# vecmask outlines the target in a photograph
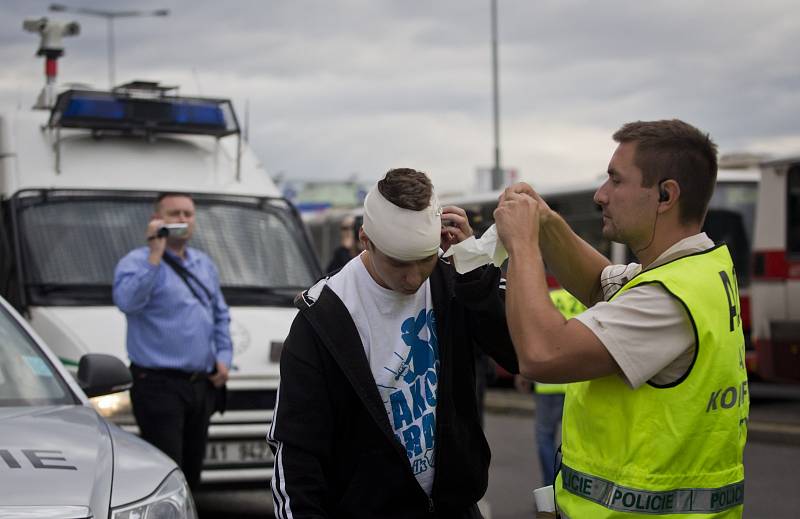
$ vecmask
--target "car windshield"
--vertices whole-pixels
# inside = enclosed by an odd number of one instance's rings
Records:
[[[54,405],[75,404],[77,401],[47,357],[44,356],[32,339],[6,309],[0,305],[0,407],[15,406]]]
[[[28,297],[33,304],[111,304],[111,287],[115,267],[120,258],[133,249],[145,245],[145,230],[153,210],[154,193],[133,195],[114,193],[42,191],[18,197],[16,213]],[[227,196],[221,197],[195,196],[196,214],[195,231],[189,245],[208,254],[218,268],[224,295],[228,304],[290,304],[295,293],[313,283],[317,268],[300,223],[284,200]]]

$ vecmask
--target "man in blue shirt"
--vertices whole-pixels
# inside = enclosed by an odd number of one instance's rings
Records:
[[[165,193],[158,197],[146,234],[147,246],[135,249],[122,258],[114,271],[113,300],[127,318],[127,349],[134,381],[131,391],[132,406],[142,437],[174,459],[182,469],[190,486],[195,489],[200,480],[210,418],[216,407],[217,393],[223,390],[232,361],[232,346],[229,329],[229,311],[221,292],[217,269],[206,254],[187,245],[195,227],[195,205],[189,194]],[[166,236],[162,229],[167,224],[186,224],[184,229],[171,229]]]

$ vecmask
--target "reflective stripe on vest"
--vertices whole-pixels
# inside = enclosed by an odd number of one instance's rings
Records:
[[[744,481],[717,488],[676,489],[668,491],[647,491],[621,486],[610,481],[574,470],[562,464],[562,475],[564,488],[571,493],[615,511],[651,514],[700,513],[715,513],[744,504]]]

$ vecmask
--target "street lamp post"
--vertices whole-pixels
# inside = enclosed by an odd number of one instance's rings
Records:
[[[49,10],[57,12],[68,12],[101,17],[106,19],[107,23],[108,68],[109,80],[109,87],[113,89],[115,81],[115,54],[114,31],[114,19],[124,17],[165,16],[169,15],[169,9],[161,9],[149,11],[117,11],[89,8],[75,7],[75,8],[60,4],[50,4]]]
[[[491,185],[493,190],[499,189],[504,185],[503,172],[501,168],[500,151],[500,134],[499,111],[498,47],[497,24],[497,0],[491,0],[491,23],[492,45],[492,66],[493,88],[493,112],[494,134],[494,165],[492,169],[491,180]]]

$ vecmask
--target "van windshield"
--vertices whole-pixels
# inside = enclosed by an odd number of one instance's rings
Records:
[[[154,193],[99,192],[58,190],[23,192],[15,198],[16,223],[27,295],[31,304],[50,305],[93,304],[111,304],[111,287],[116,263],[132,249],[145,246],[145,230],[153,210]],[[195,231],[189,245],[207,253],[217,266],[224,295],[229,305],[289,305],[295,294],[314,282],[318,269],[298,218],[284,200],[253,197],[194,195],[196,210]]]

